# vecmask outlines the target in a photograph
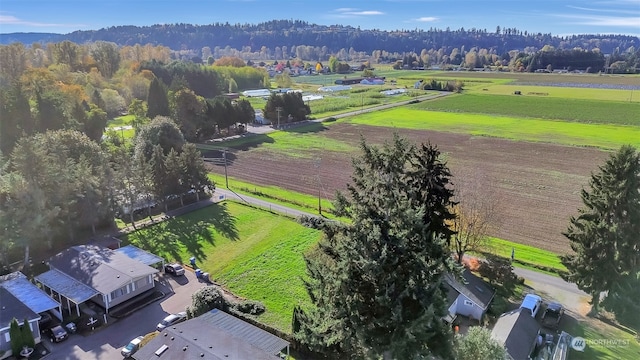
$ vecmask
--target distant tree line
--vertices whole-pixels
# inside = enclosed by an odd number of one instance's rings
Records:
[[[462,92],[464,84],[462,81],[438,81],[434,79],[429,79],[427,80],[420,80],[420,89],[423,90],[449,91],[452,92]]]
[[[541,48],[548,45],[563,49],[581,48],[586,50],[599,49],[605,54],[613,53],[616,48],[623,49],[639,45],[637,36],[594,34],[585,35],[555,36],[549,33],[531,33],[520,29],[498,26],[493,30],[472,28],[448,29],[404,29],[400,31],[387,31],[372,29],[361,29],[346,25],[323,26],[297,20],[273,20],[257,24],[241,24],[215,23],[210,25],[166,24],[140,27],[134,26],[115,26],[93,31],[76,31],[69,34],[43,34],[36,36],[29,34],[11,34],[2,38],[9,42],[19,41],[28,44],[39,42],[44,43],[68,40],[78,43],[109,41],[125,46],[132,46],[142,39],[151,44],[167,46],[174,50],[211,48],[213,54],[216,49],[235,49],[239,52],[270,55],[267,59],[281,59],[300,55],[297,48],[301,46],[322,50],[322,57],[304,58],[310,60],[328,60],[329,56],[345,48],[348,53],[366,52],[370,54],[377,49],[393,53],[402,53],[409,49],[443,49],[448,52],[455,47],[469,49],[473,47],[489,49],[500,54],[516,49],[522,50],[528,47]],[[207,55],[200,58],[206,60]]]

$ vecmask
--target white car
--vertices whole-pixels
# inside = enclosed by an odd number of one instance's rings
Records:
[[[533,294],[527,294],[524,299],[521,305],[520,304],[520,308],[527,309],[530,311],[531,315],[535,318],[539,310],[542,305],[542,300],[540,296]]]
[[[124,347],[121,351],[121,355],[126,358],[130,357],[139,349],[141,341],[143,340],[143,336],[139,336],[129,342],[129,344]]]
[[[180,312],[178,313],[169,315],[162,320],[157,326],[157,330],[160,331],[164,330],[165,328],[181,322],[186,320],[187,316],[186,312]]]

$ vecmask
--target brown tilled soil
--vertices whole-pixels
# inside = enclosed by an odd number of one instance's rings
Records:
[[[570,216],[577,214],[577,210],[581,205],[580,190],[587,186],[590,175],[609,155],[599,149],[562,146],[553,144],[520,142],[494,138],[432,131],[396,130],[387,128],[346,124],[334,124],[317,135],[351,143],[357,146],[361,135],[370,143],[380,143],[391,138],[394,131],[418,143],[428,141],[437,145],[444,155],[454,176],[474,176],[479,183],[477,187],[484,195],[496,197],[501,226],[493,235],[497,237],[561,253],[570,251],[568,241],[561,233],[566,230]],[[251,183],[277,186],[308,194],[318,195],[318,176],[322,197],[333,198],[335,191],[345,189],[352,173],[351,158],[354,154],[325,151],[303,156],[288,156],[258,147],[240,149],[230,154],[229,175]],[[213,172],[224,174],[224,166],[211,166]],[[321,160],[317,167],[318,156]]]

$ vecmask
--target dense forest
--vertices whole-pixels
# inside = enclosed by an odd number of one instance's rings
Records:
[[[18,33],[0,35],[0,43],[22,42],[26,44],[68,41],[79,43],[110,41],[122,46],[140,44],[163,45],[175,51],[186,50],[199,50],[205,47],[222,49],[229,48],[256,55],[254,59],[264,56],[270,58],[298,57],[307,60],[326,60],[330,54],[337,53],[343,48],[349,56],[361,53],[371,54],[375,51],[386,51],[392,53],[419,52],[423,49],[443,50],[448,53],[454,48],[469,49],[475,47],[488,49],[498,55],[513,50],[538,50],[547,45],[560,49],[580,48],[584,50],[598,49],[605,54],[625,51],[631,47],[637,48],[640,43],[638,36],[587,34],[560,37],[551,34],[531,33],[514,28],[476,29],[423,29],[388,31],[373,29],[363,29],[340,25],[328,26],[310,24],[304,21],[274,20],[258,24],[243,24],[215,23],[210,25],[168,24],[139,27],[135,26],[116,26],[93,31],[76,31],[68,34]],[[306,47],[320,48],[323,53],[317,58],[305,57]],[[281,49],[279,55],[275,48]]]

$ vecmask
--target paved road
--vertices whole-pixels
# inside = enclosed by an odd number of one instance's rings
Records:
[[[568,309],[578,314],[585,315],[590,308],[588,304],[590,296],[581,290],[573,283],[566,282],[561,278],[530,270],[516,267],[514,271],[517,275],[526,279],[528,284],[538,293],[540,293],[545,300],[551,300],[560,302]]]
[[[314,214],[292,208],[267,201],[242,194],[238,194],[231,190],[217,187],[213,197],[217,201],[227,199],[235,200],[263,208],[275,212],[293,217],[306,216],[313,217],[317,217],[319,214]]]
[[[199,288],[206,285],[198,280],[193,272],[187,271],[184,277],[175,278],[169,275],[159,274],[157,287],[167,295],[162,299],[147,306],[122,319],[115,319],[106,327],[90,335],[84,336],[77,334],[73,334],[65,342],[53,344],[47,339],[42,340],[52,351],[45,359],[50,360],[106,360],[121,359],[120,350],[132,339],[140,335],[144,335],[155,330],[157,323],[169,314],[184,311],[191,302],[191,295]]]

